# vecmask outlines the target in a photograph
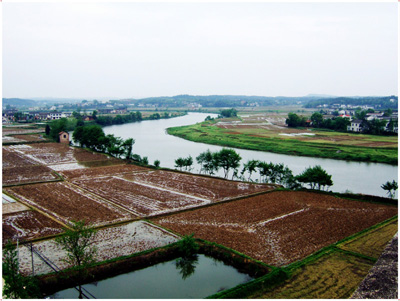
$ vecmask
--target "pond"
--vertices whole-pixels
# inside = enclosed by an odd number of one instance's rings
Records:
[[[85,295],[90,298],[113,299],[195,299],[204,298],[220,291],[228,289],[240,284],[245,283],[253,279],[248,275],[237,271],[234,267],[226,265],[222,261],[214,259],[205,255],[200,254],[195,258],[184,260],[181,258],[166,262],[157,264],[147,268],[120,275],[90,284],[83,285]],[[49,297],[56,299],[77,299],[79,295],[78,290],[74,288],[63,290]]]
[[[160,160],[162,167],[174,168],[175,160],[179,157],[186,157],[190,155],[194,158],[193,173],[198,173],[200,168],[195,159],[200,153],[209,149],[214,152],[222,149],[222,147],[189,141],[166,134],[166,128],[171,127],[193,124],[203,121],[209,115],[215,118],[216,115],[201,113],[189,113],[188,115],[176,118],[164,119],[119,125],[109,126],[104,128],[105,133],[121,137],[125,139],[130,138],[135,138],[135,143],[133,147],[133,152],[143,157],[147,156],[151,165],[156,160]],[[320,158],[292,156],[265,152],[239,149],[235,149],[242,157],[242,164],[252,159],[285,164],[292,170],[294,175],[300,174],[305,169],[311,166],[320,165],[331,175],[334,183],[330,190],[337,192],[346,192],[347,190],[354,193],[360,193],[381,196],[387,196],[386,192],[381,188],[382,184],[388,181],[397,180],[398,174],[398,167],[386,164],[344,161]],[[223,176],[222,171],[217,176]]]

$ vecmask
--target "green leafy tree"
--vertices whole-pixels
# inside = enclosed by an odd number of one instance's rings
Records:
[[[318,112],[314,112],[311,116],[310,121],[311,119],[313,127],[318,128],[322,126],[323,122],[323,116],[322,114]]]
[[[147,156],[144,156],[141,161],[142,164],[147,165],[149,164],[149,161]]]
[[[9,241],[3,248],[2,265],[2,274],[4,281],[3,291],[2,293],[4,298],[10,299],[20,299],[37,298],[41,298],[40,292],[38,286],[36,279],[32,277],[23,277],[19,272],[19,266],[16,247]]]
[[[154,166],[157,168],[161,167],[160,166],[160,160],[155,160],[154,162]]]
[[[389,197],[393,199],[398,188],[398,183],[394,180],[391,182],[388,181],[380,187],[385,190],[386,190],[389,196]]]
[[[297,114],[293,113],[289,113],[288,116],[287,120],[286,118],[286,123],[288,126],[289,127],[302,127],[306,126],[307,119],[303,116],[298,116]]]
[[[84,221],[73,221],[71,229],[66,228],[65,233],[61,236],[56,238],[55,240],[61,247],[66,253],[66,257],[64,260],[66,263],[77,269],[78,273],[78,282],[80,283],[83,279],[89,265],[93,263],[95,259],[97,252],[97,248],[93,245],[96,233],[94,229],[88,226],[86,226]],[[79,285],[79,298],[82,299],[82,291]]]
[[[296,176],[296,180],[301,183],[309,184],[311,189],[316,189],[320,190],[325,186],[329,187],[333,185],[333,183],[331,179],[331,175],[330,175],[319,165],[315,165],[317,166],[307,168],[307,169],[303,171],[300,175]]]
[[[124,151],[124,155],[126,159],[130,159],[130,158],[132,154],[133,144],[134,146],[135,140],[133,138],[129,138],[125,140],[124,140],[122,144],[122,147]]]
[[[208,148],[208,150],[199,154],[200,155],[196,157],[197,162],[201,165],[200,172],[200,174],[203,169],[206,174],[210,174],[211,175],[215,173],[218,169],[219,168],[216,162],[215,157],[215,153],[212,153]]]
[[[214,157],[216,164],[224,170],[224,178],[227,178],[230,169],[237,170],[240,165],[241,157],[235,150],[223,148],[222,150],[216,153]]]
[[[247,170],[248,174],[248,178],[247,181],[250,181],[251,179],[252,173],[256,171],[257,167],[258,166],[260,162],[257,160],[248,160],[243,166],[243,168],[241,172],[242,177]]]
[[[233,108],[229,109],[221,110],[220,116],[223,117],[229,118],[230,117],[236,117],[237,115],[237,110]]]

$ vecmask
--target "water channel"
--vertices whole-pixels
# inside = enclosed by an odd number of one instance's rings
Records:
[[[135,141],[133,152],[143,157],[147,156],[151,165],[156,160],[160,160],[162,167],[174,168],[175,160],[179,157],[187,157],[190,155],[194,158],[193,173],[198,173],[200,168],[195,159],[200,153],[209,149],[212,151],[219,151],[223,147],[188,141],[177,137],[166,134],[166,128],[171,127],[180,126],[193,124],[204,121],[207,116],[215,117],[217,115],[201,113],[191,113],[181,117],[110,126],[104,128],[105,133],[121,137],[125,139],[134,137]],[[350,191],[354,193],[360,193],[381,196],[387,196],[385,191],[380,186],[388,181],[397,180],[398,176],[398,167],[386,164],[345,161],[319,158],[304,157],[276,154],[272,153],[239,149],[235,149],[242,157],[242,164],[252,159],[285,164],[292,170],[294,175],[300,174],[303,170],[311,166],[320,165],[331,175],[334,183],[330,190],[338,192]],[[222,170],[218,175],[223,177]]]
[[[204,298],[218,292],[252,280],[253,278],[246,274],[237,271],[234,267],[224,264],[223,262],[204,255],[198,255],[198,259],[182,262],[178,259],[154,265],[147,268],[120,275],[100,281],[95,283],[83,285],[85,295],[91,298],[90,293],[96,298],[107,299],[197,299]],[[77,289],[71,288],[56,293],[49,297],[59,299],[77,299],[79,295]]]

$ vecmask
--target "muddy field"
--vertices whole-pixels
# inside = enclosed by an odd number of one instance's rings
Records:
[[[9,185],[42,182],[59,180],[59,177],[49,168],[45,166],[37,165],[35,166],[18,167],[8,168],[3,168],[2,173],[2,182],[4,186]]]
[[[88,193],[81,190],[75,186],[64,182],[37,184],[14,187],[4,189],[8,193],[21,201],[26,203],[37,209],[42,211],[56,219],[64,224],[74,220],[75,221],[84,220],[88,223],[95,225],[102,225],[136,218],[132,214],[109,203],[97,196]]]
[[[71,147],[67,144],[53,143],[37,143],[39,144],[20,145],[16,145],[5,147],[4,148],[8,150],[16,152],[23,155],[28,158],[40,164],[49,165],[59,164],[66,163],[76,163],[94,161],[101,161],[110,160],[115,162],[119,162],[119,160],[107,156],[103,154],[87,151],[83,149]]]
[[[142,217],[152,215],[189,208],[209,203],[209,200],[195,198],[188,195],[173,192],[155,187],[151,187],[135,183],[121,178],[113,177],[106,177],[102,178],[74,181],[73,183],[87,190],[97,194],[127,209],[137,215]]]
[[[41,214],[36,211],[25,210],[25,211],[16,212],[8,214],[3,213],[2,232],[2,240],[4,244],[9,240],[16,242],[17,239],[22,240],[31,239],[57,234],[63,232],[62,225],[58,223],[46,216]]]
[[[109,176],[114,176],[121,177],[125,175],[125,174],[129,174],[146,171],[150,171],[151,169],[143,167],[130,164],[123,164],[123,160],[119,160],[120,165],[110,166],[105,166],[95,167],[83,169],[62,171],[61,173],[64,178],[71,181],[75,180],[86,179],[99,178]]]
[[[149,223],[143,221],[139,221],[123,225],[105,228],[98,230],[94,240],[94,244],[98,250],[96,260],[101,261],[140,252],[154,248],[164,246],[179,240],[177,236]],[[67,254],[52,240],[47,240],[34,243],[35,247],[60,268],[68,268],[67,264],[63,260]],[[27,247],[20,246],[20,262],[21,272],[26,275],[30,274],[32,270],[31,258],[31,254]],[[50,268],[42,262],[34,254],[34,266],[35,274],[42,274],[52,272]]]
[[[258,196],[191,211],[153,219],[156,223],[184,235],[195,233],[195,236],[227,246],[271,265],[283,266],[303,258],[326,246],[389,218],[397,214],[397,207],[341,199],[329,196],[306,192],[285,192],[273,192]]]
[[[251,184],[240,182],[229,181],[213,178],[197,176],[175,172],[163,171],[151,171],[146,173],[124,174],[123,177],[136,182],[148,184],[191,195],[215,201],[219,201],[251,194],[259,192],[272,190],[276,187],[272,185]]]
[[[22,154],[20,154],[14,151],[10,150],[3,146],[2,151],[2,166],[4,170],[4,168],[17,167],[22,167],[36,165],[38,164],[34,161],[28,158]]]

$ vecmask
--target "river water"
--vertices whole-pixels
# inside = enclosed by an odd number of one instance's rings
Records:
[[[134,137],[135,141],[133,152],[143,157],[147,156],[149,160],[149,164],[153,164],[155,160],[160,160],[162,167],[174,168],[175,160],[180,157],[187,157],[190,155],[194,158],[194,163],[192,173],[199,173],[200,165],[198,165],[195,159],[200,153],[209,149],[214,152],[222,149],[222,147],[189,141],[166,134],[166,129],[170,127],[180,126],[194,124],[203,121],[207,116],[216,117],[217,115],[201,113],[190,113],[187,115],[175,118],[146,121],[104,127],[105,134],[114,134],[125,139]],[[333,191],[340,192],[349,191],[355,193],[360,193],[381,196],[387,196],[385,191],[380,187],[385,182],[398,179],[398,167],[385,164],[374,163],[356,162],[318,158],[293,156],[272,153],[239,149],[234,149],[239,153],[242,158],[242,164],[252,159],[260,160],[268,162],[283,163],[292,170],[294,175],[301,173],[305,169],[311,166],[320,165],[331,175],[334,185],[329,188]],[[222,169],[218,175],[223,176]]]

